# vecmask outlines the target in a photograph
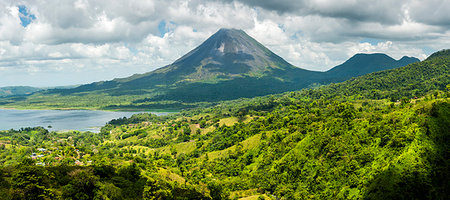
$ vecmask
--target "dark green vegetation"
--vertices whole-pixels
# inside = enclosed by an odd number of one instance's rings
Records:
[[[92,83],[69,89],[56,89],[43,91],[27,97],[19,97],[0,100],[2,107],[44,108],[49,109],[61,108],[90,109],[133,109],[137,110],[152,109],[182,109],[214,104],[220,101],[260,96],[298,90],[316,85],[326,84],[348,80],[349,78],[387,69],[395,68],[419,61],[415,58],[405,57],[397,61],[384,54],[357,54],[342,65],[337,66],[328,72],[320,72],[310,71],[295,67],[268,49],[241,30],[231,29],[221,29],[199,46],[172,64],[148,73],[135,75],[125,78]]]
[[[37,91],[42,90],[39,88],[24,86],[11,86],[9,87],[0,87],[0,97],[10,96],[21,95],[25,95],[30,94]]]
[[[327,79],[328,83],[333,82],[338,82],[350,79],[350,78],[379,71],[396,68],[420,61],[419,59],[405,56],[398,61],[384,54],[357,54],[342,64],[335,67],[326,72],[328,80]]]
[[[20,199],[150,199],[263,199],[449,199],[450,87],[450,51],[441,51],[422,62],[395,69],[369,74],[340,83],[317,88],[261,97],[228,101],[213,107],[184,111],[175,115],[159,117],[149,114],[141,114],[126,118],[113,120],[98,133],[87,133],[73,132],[61,133],[49,132],[42,128],[33,128],[1,132],[0,179],[0,195],[5,198]],[[32,152],[39,152],[35,160],[29,160]]]

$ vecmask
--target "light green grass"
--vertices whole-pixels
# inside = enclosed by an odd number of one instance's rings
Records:
[[[257,134],[253,136],[252,136],[241,142],[240,143],[242,146],[242,150],[247,150],[252,149],[256,147],[260,144],[261,134]],[[234,145],[226,149],[218,151],[215,151],[208,153],[208,158],[212,160],[216,159],[217,158],[222,158],[228,155],[229,150],[230,151],[232,152],[236,150],[236,146],[238,145]]]
[[[230,117],[226,118],[220,119],[219,124],[220,126],[224,125],[229,126],[231,126],[238,122],[238,118],[236,117]]]

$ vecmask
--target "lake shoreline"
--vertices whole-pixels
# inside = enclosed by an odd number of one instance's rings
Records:
[[[68,111],[85,110],[96,111],[115,112],[148,112],[167,113],[177,113],[181,111],[180,109],[152,109],[148,110],[136,109],[105,109],[85,108],[61,108],[43,107],[0,107],[0,110],[51,110]]]
[[[29,127],[48,127],[49,131],[71,130],[84,131],[99,131],[99,127],[104,127],[110,120],[126,117],[128,118],[135,114],[144,113],[151,113],[157,115],[166,115],[173,114],[170,112],[144,112],[140,111],[124,112],[115,112],[99,110],[36,110],[14,109],[0,109],[0,130],[4,130],[17,129]]]

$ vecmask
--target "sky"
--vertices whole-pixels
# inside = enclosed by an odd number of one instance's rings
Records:
[[[293,65],[309,70],[324,71],[342,63],[356,53],[384,53],[396,59],[406,56],[413,56],[422,60],[435,51],[450,48],[450,0],[297,0],[121,0],[0,0],[0,87],[22,85],[42,87],[72,85],[124,77],[137,73],[145,73],[169,64],[199,45],[220,28],[232,28],[241,29]]]

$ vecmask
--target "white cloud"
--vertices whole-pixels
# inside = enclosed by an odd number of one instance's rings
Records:
[[[14,44],[18,44],[20,43],[22,39],[22,35],[24,31],[23,28],[20,23],[19,14],[18,8],[14,6],[10,6],[0,2],[0,41],[8,41]]]

